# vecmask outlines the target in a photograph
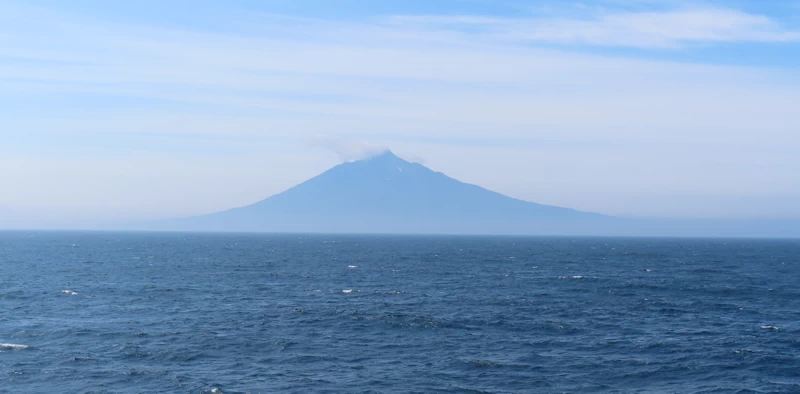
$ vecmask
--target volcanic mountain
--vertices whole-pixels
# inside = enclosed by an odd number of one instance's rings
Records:
[[[175,230],[287,232],[346,233],[501,234],[580,234],[601,233],[617,226],[622,219],[519,200],[473,185],[461,182],[417,163],[408,162],[388,151],[368,159],[340,164],[319,175],[283,192],[248,206],[208,215],[162,222],[158,228]]]

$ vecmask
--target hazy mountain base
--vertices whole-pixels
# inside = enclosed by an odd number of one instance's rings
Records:
[[[200,217],[160,222],[134,228],[141,230],[233,232],[309,233],[398,234],[505,235],[636,236],[693,237],[746,237],[769,238],[800,238],[800,221],[760,220],[716,220],[628,219],[618,218],[596,219],[562,219],[486,218],[456,218],[444,221],[440,218],[410,217],[383,217],[378,220],[374,217],[364,216],[344,216],[328,215],[324,222],[314,215],[288,215],[282,214],[268,215],[269,219],[242,212],[219,218]]]

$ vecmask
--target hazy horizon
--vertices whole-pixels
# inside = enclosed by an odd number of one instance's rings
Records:
[[[439,235],[560,236],[746,238],[800,238],[800,219],[693,219],[629,218],[605,215],[517,199],[474,185],[465,183],[417,163],[400,158],[390,150],[371,147],[358,154],[363,158],[349,160],[284,191],[247,205],[204,214],[170,218],[165,218],[56,224],[49,222],[6,223],[6,229],[31,230],[39,229],[72,230],[238,233]]]
[[[66,3],[50,0],[0,2],[0,171],[0,227],[76,227],[109,222],[194,216],[245,206],[281,192],[343,162],[364,158],[385,149],[452,177],[521,200],[622,217],[687,219],[800,219],[800,117],[796,115],[800,91],[800,7],[794,2],[609,0],[570,4],[554,1],[507,2],[503,1],[383,2],[251,1],[168,3],[151,0],[128,4],[83,0]]]

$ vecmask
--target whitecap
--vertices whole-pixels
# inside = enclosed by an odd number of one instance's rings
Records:
[[[358,267],[359,266],[353,265],[348,265],[349,270],[350,269],[354,269]]]
[[[60,292],[65,294],[72,295],[77,295],[78,293],[74,291],[70,290],[63,290]]]
[[[582,279],[585,277],[583,276],[573,276],[570,278],[575,279]]]
[[[346,289],[341,291],[346,294],[352,293],[353,290],[351,289]]]
[[[21,350],[29,348],[29,345],[15,344],[0,343],[0,350],[6,349],[15,350]]]
[[[772,330],[777,331],[780,329],[776,326],[768,325],[763,325],[759,327],[762,329],[768,329]]]

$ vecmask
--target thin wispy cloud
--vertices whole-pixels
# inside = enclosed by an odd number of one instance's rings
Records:
[[[653,12],[603,12],[584,18],[577,19],[555,18],[497,18],[474,16],[397,16],[390,18],[391,22],[401,26],[413,26],[420,28],[459,32],[465,35],[496,40],[646,48],[678,48],[689,45],[723,42],[781,42],[800,41],[800,31],[792,30],[765,16],[750,14],[736,10],[717,8],[696,9]]]

